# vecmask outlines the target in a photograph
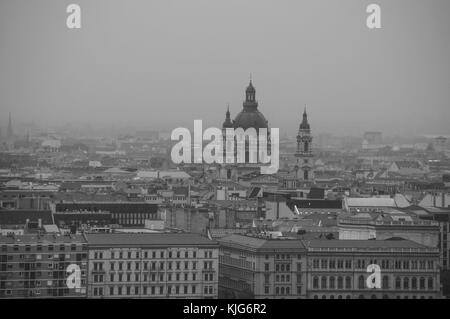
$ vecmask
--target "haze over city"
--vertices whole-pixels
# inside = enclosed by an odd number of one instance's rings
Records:
[[[43,126],[88,123],[95,125],[171,130],[178,126],[192,127],[194,119],[202,119],[208,126],[221,126],[228,102],[232,118],[241,110],[245,90],[251,73],[260,110],[265,114],[270,126],[294,136],[305,104],[315,131],[358,135],[367,130],[383,131],[385,135],[449,134],[450,101],[450,40],[448,36],[450,1],[436,0],[431,3],[417,0],[378,1],[382,8],[382,29],[370,31],[365,25],[367,1],[287,1],[249,0],[212,1],[202,0],[180,1],[80,1],[82,12],[82,29],[70,31],[65,25],[67,1],[1,1],[0,6],[0,127],[5,131],[10,111],[16,123],[36,123]]]

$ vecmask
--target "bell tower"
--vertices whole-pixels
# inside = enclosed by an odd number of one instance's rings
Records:
[[[296,164],[295,168],[296,178],[302,181],[313,181],[314,178],[313,173],[313,161],[312,142],[311,129],[307,119],[306,106],[303,113],[303,118],[298,131],[297,138],[297,149],[295,154],[296,160]]]

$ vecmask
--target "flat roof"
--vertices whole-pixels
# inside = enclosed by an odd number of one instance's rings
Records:
[[[431,247],[425,246],[409,240],[326,240],[322,240],[312,240],[304,241],[305,246],[309,248],[359,248],[368,249],[399,248],[426,249]]]
[[[305,249],[305,248],[301,241],[297,238],[269,238],[252,236],[236,234],[231,235],[220,238],[219,243],[224,244],[232,244],[253,249],[269,250],[272,249]]]
[[[16,245],[25,244],[36,244],[34,245],[41,244],[66,244],[87,243],[83,235],[64,235],[54,234],[56,235],[48,234],[41,235],[35,234],[23,234],[25,235],[4,236],[0,235],[0,244],[18,244]]]
[[[188,233],[123,233],[101,234],[97,233],[95,234],[86,234],[89,245],[98,246],[199,246],[218,246],[218,243],[198,234]]]

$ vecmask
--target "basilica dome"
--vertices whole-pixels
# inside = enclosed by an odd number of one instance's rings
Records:
[[[242,128],[245,130],[248,128],[252,127],[256,129],[263,128],[268,128],[268,122],[265,118],[262,113],[257,110],[253,110],[249,111],[244,109],[237,115],[233,123],[234,128]]]
[[[246,90],[246,98],[243,104],[243,108],[241,112],[237,114],[233,122],[233,128],[242,128],[245,130],[249,128],[253,128],[257,129],[264,128],[268,128],[268,122],[262,113],[258,111],[258,104],[255,97],[255,89],[251,81],[250,81],[249,85]]]

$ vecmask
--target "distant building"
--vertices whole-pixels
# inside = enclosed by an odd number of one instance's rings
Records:
[[[37,190],[23,189],[12,189],[0,191],[0,208],[17,209],[21,209],[34,210],[32,209],[44,210],[49,209],[50,204],[53,199],[57,189],[52,188],[46,189],[41,188]]]
[[[158,205],[149,203],[137,202],[64,202],[62,203],[56,203],[55,210],[57,213],[62,212],[80,212],[79,221],[85,220],[86,216],[81,213],[84,212],[109,212],[110,214],[111,222],[123,226],[144,226],[145,220],[150,219],[157,219]],[[95,216],[96,220],[101,215],[91,215],[88,216]],[[73,214],[69,215],[72,219],[76,217]]]
[[[394,198],[387,196],[381,197],[345,197],[344,202],[344,207],[347,212],[354,212],[352,213],[361,212],[384,211],[388,209],[397,208],[397,204]]]
[[[401,175],[407,176],[422,175],[426,174],[429,171],[427,167],[423,165],[418,161],[410,160],[405,160],[403,161],[395,161],[390,165],[388,169],[388,173],[395,173]]]
[[[445,152],[447,149],[447,138],[442,136],[440,136],[435,138],[434,138],[432,142],[433,147],[436,152]]]
[[[394,238],[400,238],[407,239],[426,246],[434,247],[438,247],[439,239],[439,223],[434,221],[428,221],[422,220],[400,211],[391,211],[393,210],[381,213],[359,213],[349,216],[343,216],[338,219],[339,239],[342,240],[371,240],[369,239],[384,240]]]
[[[216,242],[196,234],[180,233],[149,233],[145,234],[88,234],[87,238],[89,242],[89,274],[88,297],[95,298],[161,298],[203,299],[218,298],[218,262],[219,246]]]

